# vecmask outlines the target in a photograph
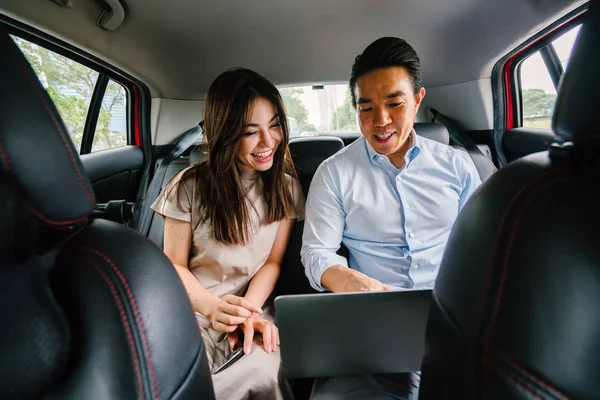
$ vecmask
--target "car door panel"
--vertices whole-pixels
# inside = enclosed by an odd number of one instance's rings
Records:
[[[534,128],[515,128],[506,132],[503,139],[504,154],[508,162],[510,162],[526,155],[547,150],[550,145],[556,141],[556,137],[551,130]]]
[[[95,194],[98,203],[104,203],[113,200],[123,200],[134,201],[137,189],[138,188],[144,159],[142,150],[138,147],[134,146],[124,146],[122,147],[100,151],[80,156],[85,169],[91,181]]]

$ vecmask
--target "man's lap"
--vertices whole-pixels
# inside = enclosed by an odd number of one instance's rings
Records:
[[[311,400],[347,399],[351,400],[366,399],[382,400],[387,399],[417,400],[420,381],[420,372],[415,373],[368,375],[327,378],[316,378],[311,395]]]

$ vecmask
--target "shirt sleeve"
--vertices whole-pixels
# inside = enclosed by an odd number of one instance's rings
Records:
[[[466,154],[461,154],[462,164],[461,172],[461,177],[462,191],[460,196],[459,207],[459,212],[461,211],[469,198],[482,183],[478,172],[470,156]]]
[[[318,291],[326,290],[321,284],[321,277],[326,270],[333,265],[338,264],[348,268],[347,259],[336,253],[342,241],[345,217],[338,184],[330,172],[327,164],[322,164],[317,170],[312,181],[306,205],[306,218],[304,227],[301,259],[311,286]]]
[[[172,178],[163,190],[151,207],[154,211],[163,217],[167,217],[191,223],[192,197],[194,179],[188,179],[179,185],[180,182],[183,175],[188,169],[185,169]],[[177,192],[178,187],[182,192],[180,197]]]

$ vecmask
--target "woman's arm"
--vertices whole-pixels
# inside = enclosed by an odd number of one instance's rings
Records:
[[[291,234],[295,220],[289,219],[283,219],[280,223],[271,251],[267,260],[252,279],[246,294],[244,297],[256,306],[261,307],[272,292],[274,288],[280,273],[280,269]],[[250,354],[252,350],[252,343],[255,332],[260,332],[263,336],[263,345],[266,352],[270,353],[274,352],[279,344],[279,337],[278,330],[275,325],[262,318],[255,315],[240,325],[244,334],[244,341],[243,346],[245,354]],[[233,349],[238,341],[238,331],[229,334],[229,344]]]
[[[245,300],[236,296],[225,296],[222,300],[204,288],[189,269],[188,260],[191,247],[192,232],[190,223],[165,216],[164,241],[164,252],[173,264],[185,287],[192,304],[193,309],[208,318],[215,329],[225,332],[229,332],[236,329],[237,325],[243,322],[255,312],[261,311]]]
[[[273,291],[280,273],[281,264],[285,254],[295,220],[286,218],[281,221],[269,257],[260,269],[254,276],[251,281],[248,289],[245,298],[258,307],[261,308],[266,300]]]

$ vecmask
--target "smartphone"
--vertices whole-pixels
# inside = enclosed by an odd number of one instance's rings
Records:
[[[241,347],[236,350],[232,352],[227,361],[219,367],[212,374],[216,374],[224,370],[232,365],[244,355],[243,348]]]

